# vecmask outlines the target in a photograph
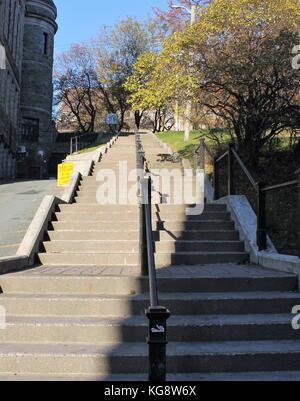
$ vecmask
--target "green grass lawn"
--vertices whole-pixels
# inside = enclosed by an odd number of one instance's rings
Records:
[[[211,149],[216,151],[217,142],[208,137],[208,130],[199,130],[197,131],[192,131],[188,142],[184,142],[184,132],[180,131],[181,132],[170,131],[168,132],[156,133],[157,137],[166,143],[171,147],[174,152],[178,152],[181,157],[193,160],[193,149],[200,144],[200,139],[204,137],[206,139],[206,143]],[[276,148],[278,149],[285,150],[289,148],[290,141],[288,133],[282,133],[276,140]],[[231,138],[230,134],[225,131],[218,134],[220,144],[224,146],[230,142]]]
[[[78,154],[82,154],[92,152],[96,150],[100,147],[107,144],[113,137],[114,135],[111,133],[104,133],[100,136],[99,134],[97,137],[97,145],[88,147],[88,146],[78,152]]]
[[[157,137],[166,143],[171,147],[174,152],[178,152],[182,158],[186,158],[192,160],[193,158],[193,150],[196,146],[200,145],[200,139],[204,137],[206,138],[206,142],[209,147],[214,146],[215,142],[207,137],[207,130],[200,130],[196,131],[192,131],[190,134],[190,138],[188,142],[184,142],[184,132],[177,132],[173,131],[160,133],[156,133]],[[225,144],[230,141],[230,134],[226,133],[220,133],[220,142]]]
[[[98,145],[93,147],[87,148],[86,148],[78,152],[78,154],[83,154],[95,151],[96,150],[100,147],[104,146],[102,145]]]
[[[184,142],[184,132],[175,132],[171,131],[169,132],[157,133],[158,138],[169,144],[174,151],[179,151],[183,150],[186,146],[188,146],[192,144],[196,146],[199,142],[201,136],[202,137],[205,133],[205,131],[195,131],[191,132],[190,137],[190,141],[188,142]]]

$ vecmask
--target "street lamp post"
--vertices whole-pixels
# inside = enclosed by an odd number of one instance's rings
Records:
[[[184,139],[186,143],[189,140],[191,128],[192,105],[192,100],[188,99],[186,104],[185,113],[184,118],[185,116],[185,132]],[[192,5],[190,9],[184,6],[180,5],[171,5],[171,8],[177,10],[175,9],[180,9],[185,11],[189,13],[191,17],[191,27],[196,21],[196,12],[197,8],[196,5]]]

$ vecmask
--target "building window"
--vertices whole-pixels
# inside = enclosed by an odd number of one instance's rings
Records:
[[[31,142],[37,142],[39,138],[39,120],[37,119],[27,118],[23,118],[22,121],[22,141]]]
[[[48,54],[48,50],[49,34],[47,33],[43,33],[44,41],[43,49],[44,55],[47,55]]]

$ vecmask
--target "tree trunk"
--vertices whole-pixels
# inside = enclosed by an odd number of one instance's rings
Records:
[[[121,115],[119,127],[119,131],[121,131],[124,125],[125,115],[126,111],[125,110],[121,110]]]
[[[158,115],[158,111],[155,112],[154,120],[154,124],[153,133],[156,133],[157,131],[157,125]]]
[[[139,111],[135,111],[135,125],[138,131],[140,129],[141,119],[142,121],[143,112],[141,112],[138,110]]]
[[[241,155],[249,167],[257,168],[259,164],[259,162],[261,151],[260,143],[259,142],[252,139],[250,141],[250,139],[246,137],[243,141],[238,144],[238,148]]]

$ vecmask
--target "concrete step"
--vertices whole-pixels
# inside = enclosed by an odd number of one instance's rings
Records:
[[[97,182],[97,178],[94,174],[94,176],[89,176],[83,177],[81,181],[81,185],[88,183],[99,183]]]
[[[159,253],[155,255],[155,259],[157,267],[165,267],[173,265],[195,265],[199,264],[206,265],[204,264],[231,263],[246,263],[249,259],[249,254],[245,252],[181,252],[177,252],[177,251],[172,254],[166,253]]]
[[[123,175],[124,173],[124,169],[127,169],[127,172],[130,173],[136,170],[137,169],[136,162],[134,163],[127,163],[126,168],[124,165],[124,161],[120,161],[120,163],[106,163],[100,166],[93,170],[93,174],[92,175],[95,179],[96,180],[99,173],[101,178],[103,174],[103,172],[106,176],[106,171],[113,172],[115,173],[117,178],[118,177],[121,170]],[[126,173],[125,171],[125,175],[126,177]],[[99,177],[98,180],[100,179]]]
[[[57,211],[64,212],[68,211],[73,212],[96,212],[100,210],[99,205],[91,204],[86,205],[78,204],[74,203],[69,205],[58,205]],[[153,205],[153,213],[163,213],[182,214],[186,215],[187,205],[165,205],[159,204],[161,205]],[[111,213],[118,212],[122,211],[122,213],[135,211],[138,209],[137,205],[118,205],[105,205],[105,210]],[[204,212],[226,212],[226,208],[225,205],[220,205],[206,204]],[[103,204],[100,209],[104,208]]]
[[[156,213],[155,208],[153,208],[153,215],[157,220],[168,221],[200,221],[205,220],[212,221],[216,220],[217,221],[230,221],[231,217],[229,212],[221,212],[209,211],[205,211],[201,214],[197,215],[188,215],[184,212],[180,213],[177,212],[173,213],[163,211],[157,212]]]
[[[181,163],[174,163],[166,161],[162,162],[158,159],[157,158],[153,158],[153,159],[148,161],[149,165],[149,168],[152,173],[157,173],[155,170],[161,171],[166,169],[171,171],[176,170],[184,171]]]
[[[187,216],[175,214],[159,214],[153,213],[152,217],[154,222],[159,221],[165,221],[169,222],[180,221],[186,222],[201,221],[223,221],[227,222],[230,221],[230,217],[229,213],[217,212],[218,213],[210,212],[206,212],[201,215],[197,216]],[[100,210],[93,213],[93,221],[100,221],[105,220],[110,217],[118,221],[138,218],[139,214],[138,209],[133,212],[117,212],[108,214],[108,212],[104,210]],[[91,212],[84,212],[78,213],[75,211],[70,212],[59,212],[55,214],[55,218],[59,221],[79,221],[83,220],[88,221],[91,217]]]
[[[87,186],[88,185],[80,187],[76,194],[77,198],[88,198],[93,197],[96,195],[102,184],[96,181],[95,180],[95,184]],[[167,193],[166,195],[165,191],[163,195],[153,192],[153,204],[159,202],[159,204],[165,203],[174,204],[178,203],[178,201],[175,197],[173,191],[172,190]],[[128,186],[128,190],[125,186],[123,190],[118,190],[117,194],[122,193],[128,195],[129,189],[132,193],[133,189],[131,184],[129,185]],[[185,211],[184,209],[183,214],[186,215]],[[181,203],[181,198],[180,201]]]
[[[136,158],[135,149],[130,149],[127,152],[125,148],[116,148],[114,149],[113,149],[102,157],[101,161],[95,167],[99,166],[104,163],[118,162],[120,160],[125,160],[129,162],[135,162]]]
[[[137,168],[137,163],[136,159],[129,159],[123,158],[120,155],[120,159],[108,159],[104,160],[96,166],[95,167],[94,171],[95,173],[104,169],[109,169],[118,170],[120,166],[124,167],[126,161],[127,166],[128,170]]]
[[[125,241],[118,243],[107,244],[106,248],[99,243],[91,242],[80,242],[80,244],[73,241],[57,241],[55,242],[47,242],[43,243],[46,253],[38,253],[39,260],[42,264],[67,265],[98,265],[103,266],[108,265],[121,265],[128,266],[137,265],[138,261],[138,243],[132,244],[132,248],[128,248],[128,243]],[[163,249],[159,246],[160,252],[155,255],[156,263],[158,267],[177,265],[211,264],[222,263],[243,263],[248,261],[249,257],[248,253],[240,251],[208,251],[192,251],[184,249],[183,251],[177,250],[170,254],[168,249],[166,253],[162,253]]]
[[[296,382],[300,381],[300,371],[277,371],[275,372],[241,372],[219,373],[203,373],[167,374],[167,381],[172,382],[240,382]],[[4,374],[0,375],[0,381],[9,382],[61,382],[63,381],[82,382],[148,382],[148,374],[109,374],[101,375],[97,374],[93,375],[67,374],[66,373],[61,375],[21,374]]]
[[[138,211],[138,206],[136,205],[93,205],[75,204],[72,204],[68,205],[58,205],[57,210],[59,212],[74,212],[79,213],[83,212],[83,213],[87,212],[92,213],[101,211],[105,210],[105,212],[110,213],[132,213]]]
[[[204,231],[211,230],[235,230],[234,222],[228,221],[206,220],[206,221],[199,220],[197,221],[166,221],[168,222],[160,221],[156,223],[156,228],[154,224],[153,229],[155,231],[157,230],[162,231],[175,231],[206,230]]]
[[[43,245],[43,249],[48,253],[75,253],[80,250],[80,254],[116,254],[137,253],[139,250],[139,240],[117,240],[113,241],[109,240],[104,240],[106,237],[105,233],[103,236],[103,240],[97,241],[90,241],[86,240],[74,241],[67,240],[44,242]]]
[[[98,295],[102,294],[111,295],[117,294],[122,295],[131,295],[149,292],[149,281],[147,277],[140,277],[139,272],[134,276],[124,274],[128,270],[123,268],[123,274],[113,267],[109,268],[72,267],[66,266],[37,266],[30,270],[16,274],[2,275],[0,281],[0,287],[4,294],[23,293],[30,293],[40,294],[42,288],[43,294],[81,294]],[[240,292],[263,291],[296,291],[298,287],[298,280],[295,275],[274,272],[256,266],[220,265],[207,266],[209,267],[196,266],[171,267],[167,269],[157,269],[158,287],[160,292],[181,292],[185,293],[192,292],[234,292],[237,288]]]
[[[148,346],[144,343],[132,343],[93,345],[72,344],[1,344],[0,359],[0,372],[5,374],[12,373],[16,374],[65,375],[69,373],[93,375],[110,374],[139,373],[146,373],[148,364]],[[244,342],[190,343],[186,344],[170,342],[167,349],[168,369],[169,373],[216,373],[260,371],[278,371],[278,367],[284,366],[287,371],[300,370],[300,341],[252,341]]]
[[[50,241],[58,241],[62,240],[69,241],[98,241],[104,239],[108,241],[116,241],[120,240],[127,241],[133,240],[134,241],[138,241],[139,235],[139,230],[123,231],[115,231],[99,230],[95,231],[91,230],[86,230],[70,231],[64,230],[62,231],[48,231],[47,235]]]
[[[85,316],[118,317],[129,317],[133,315],[144,315],[145,310],[149,305],[149,296],[145,294],[117,296],[109,295],[74,295],[22,294],[6,294],[1,296],[1,305],[5,307],[8,315],[16,316],[25,315],[30,316],[34,315],[51,316]],[[214,315],[231,314],[235,315],[252,314],[286,314],[291,313],[293,307],[300,303],[300,293],[287,293],[267,292],[235,293],[160,293],[161,304],[170,309],[172,315]]]
[[[132,212],[127,212],[121,213],[123,212],[111,213],[105,212],[105,210],[101,211],[95,212],[92,215],[94,223],[95,222],[108,221],[106,220],[110,219],[114,221],[135,221],[139,219],[139,215],[138,211]],[[55,214],[54,219],[57,221],[71,221],[75,222],[88,221],[91,219],[91,213],[83,213],[60,212]],[[91,226],[92,228],[92,223]]]
[[[156,253],[164,253],[187,252],[218,252],[216,253],[225,252],[244,252],[245,250],[244,243],[241,241],[192,241],[174,240],[172,241],[161,241],[156,243],[155,246]]]
[[[131,143],[128,143],[126,147],[125,142],[124,144],[117,143],[111,148],[110,148],[108,152],[103,154],[100,163],[99,161],[100,164],[102,160],[108,160],[112,157],[116,157],[124,155],[125,157],[131,159],[129,158],[135,157],[135,144]]]
[[[81,221],[66,221],[60,220],[59,222],[55,221],[51,222],[50,226],[56,230],[84,230],[88,229],[99,230],[106,230],[104,229],[113,230],[117,229],[121,231],[132,230],[139,230],[139,225],[138,218],[126,221],[119,221],[111,219],[110,220],[108,215],[106,220],[96,221],[92,220],[92,215],[89,220]],[[186,222],[175,221],[171,222],[159,222],[153,225],[153,231],[166,231],[168,232],[179,231],[183,232],[188,231],[196,231],[200,230],[209,231],[215,230],[220,231],[234,230],[234,223],[230,221],[227,222],[223,221],[202,221]]]
[[[103,235],[102,240],[94,241],[90,241],[85,238],[82,240],[69,240],[65,239],[61,240],[54,240],[43,243],[43,250],[52,253],[58,253],[75,252],[80,249],[80,253],[119,253],[138,252],[139,248],[139,244],[138,240],[121,240],[119,239],[114,241],[106,240],[106,236],[104,232]],[[163,241],[156,243],[155,249],[157,253],[193,252],[244,252],[244,243],[240,241],[180,241],[174,241]]]
[[[146,157],[150,171],[154,174],[158,172],[154,170],[162,171],[166,169],[170,171],[177,170],[183,170],[183,167],[181,162],[174,162],[170,159],[171,160],[164,160],[163,161],[164,157],[150,156],[146,156]]]
[[[174,239],[182,240],[187,241],[193,240],[199,241],[203,240],[212,241],[222,241],[220,240],[229,241],[239,241],[239,232],[232,230],[207,231],[203,230],[191,230],[189,231],[154,231],[154,237],[156,241],[168,241]]]
[[[103,221],[99,222],[85,221],[81,221],[77,222],[69,221],[51,222],[50,227],[55,230],[71,230],[78,231],[87,230],[102,230],[126,232],[128,230],[138,230],[139,226],[138,219],[134,220],[126,221],[120,221],[122,222],[114,221]]]
[[[75,197],[74,202],[78,204],[89,205],[91,204],[99,206],[106,206],[106,203],[105,205],[101,205],[101,198],[99,203],[99,201],[97,201],[96,194],[96,192],[94,196],[82,197]],[[138,204],[138,199],[136,199],[136,203],[133,205],[132,204],[132,202],[130,202],[130,205],[134,206],[136,207]],[[127,198],[126,196],[127,194],[126,192],[125,196],[122,197],[122,199],[124,198],[126,202]],[[117,202],[120,197],[120,196],[118,193]]]
[[[124,157],[121,155],[118,157],[116,157],[104,159],[96,166],[94,171],[96,172],[100,171],[104,169],[112,169],[118,171],[120,166],[122,166],[122,170],[124,167],[126,162],[128,170],[135,169],[137,168],[137,162],[136,158],[130,158]]]
[[[131,266],[138,266],[138,253],[104,253],[100,254],[94,253],[84,253],[80,251],[81,253],[70,252],[52,253],[39,253],[37,256],[39,262],[45,265],[49,265],[82,266],[124,266],[122,267]]]
[[[0,330],[0,343],[10,343],[12,339],[17,343],[70,343],[95,344],[129,342],[143,342],[147,335],[148,327],[148,322],[145,316],[132,317],[127,319],[119,318],[114,319],[89,317],[62,317],[22,316],[16,317],[8,316],[6,330]],[[226,315],[224,316],[173,316],[168,321],[168,340],[173,342],[226,341],[255,341],[278,340],[299,340],[299,333],[291,327],[291,315],[250,315],[244,316]]]
[[[112,216],[113,219],[117,219],[123,216],[128,220],[132,219],[134,220],[139,215],[139,211],[138,207],[127,209],[127,207],[120,208],[114,211],[110,208],[108,208],[104,205],[99,205],[98,209],[91,212],[92,211],[84,211],[80,209],[79,210],[75,209],[70,209],[62,211],[56,212],[55,216],[63,221],[64,218],[69,219],[70,217],[74,217],[83,219],[87,219],[91,217],[91,214],[99,219],[103,218],[107,219],[108,216]]]
[[[85,229],[79,230],[64,230],[48,231],[47,235],[50,240],[59,240],[96,241],[105,239],[108,240],[137,240],[139,233],[138,229],[134,230],[121,231],[116,229],[115,231],[109,230],[91,230]],[[176,240],[181,241],[239,241],[239,234],[235,231],[186,231],[182,232],[178,231],[168,233],[164,231],[154,231],[154,239],[157,241],[172,241]]]

